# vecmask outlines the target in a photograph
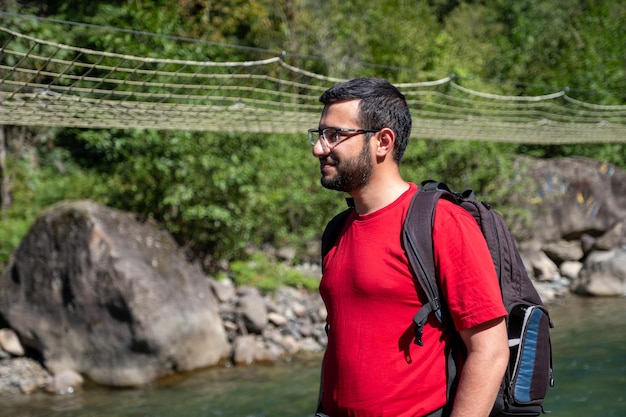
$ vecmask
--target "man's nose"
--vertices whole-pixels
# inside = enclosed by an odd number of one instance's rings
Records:
[[[323,139],[322,141],[321,138],[317,140],[313,146],[312,151],[313,156],[318,157],[324,156],[330,154],[330,149],[328,149],[325,145],[324,147]]]

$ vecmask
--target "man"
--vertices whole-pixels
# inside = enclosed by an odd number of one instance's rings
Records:
[[[348,193],[354,199],[355,209],[348,217],[334,246],[323,260],[323,275],[320,292],[327,308],[328,346],[323,360],[319,412],[332,417],[404,417],[425,416],[442,409],[446,402],[446,355],[449,349],[450,333],[435,320],[429,320],[424,331],[422,347],[413,342],[413,317],[426,298],[414,279],[401,242],[401,228],[416,186],[401,177],[399,166],[411,132],[411,116],[404,96],[387,81],[375,78],[360,78],[332,87],[319,98],[324,105],[318,129],[309,130],[314,156],[320,160],[321,182],[324,187]],[[508,361],[508,343],[504,319],[506,315],[495,273],[485,241],[474,219],[460,207],[442,199],[437,206],[433,235],[437,271],[448,309],[467,349],[467,356],[459,378],[451,417],[489,416]]]

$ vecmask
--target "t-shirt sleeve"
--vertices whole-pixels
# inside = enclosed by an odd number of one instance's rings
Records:
[[[438,202],[433,228],[434,255],[443,294],[457,331],[466,330],[494,319],[508,315],[503,303],[496,273],[487,244],[476,221],[467,211],[453,203],[443,199]]]

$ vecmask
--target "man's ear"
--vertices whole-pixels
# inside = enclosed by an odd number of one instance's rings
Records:
[[[383,157],[387,155],[392,153],[394,147],[395,141],[395,135],[392,129],[386,128],[382,128],[377,136],[378,145],[376,149],[376,155],[379,157]]]

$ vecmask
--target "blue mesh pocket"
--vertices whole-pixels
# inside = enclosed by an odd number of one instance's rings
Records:
[[[509,368],[511,372],[509,391],[509,402],[510,406],[521,405],[542,404],[549,386],[553,385],[552,376],[551,350],[549,332],[551,325],[549,317],[544,308],[537,306],[517,305],[512,310],[509,317],[509,342],[511,355]]]

